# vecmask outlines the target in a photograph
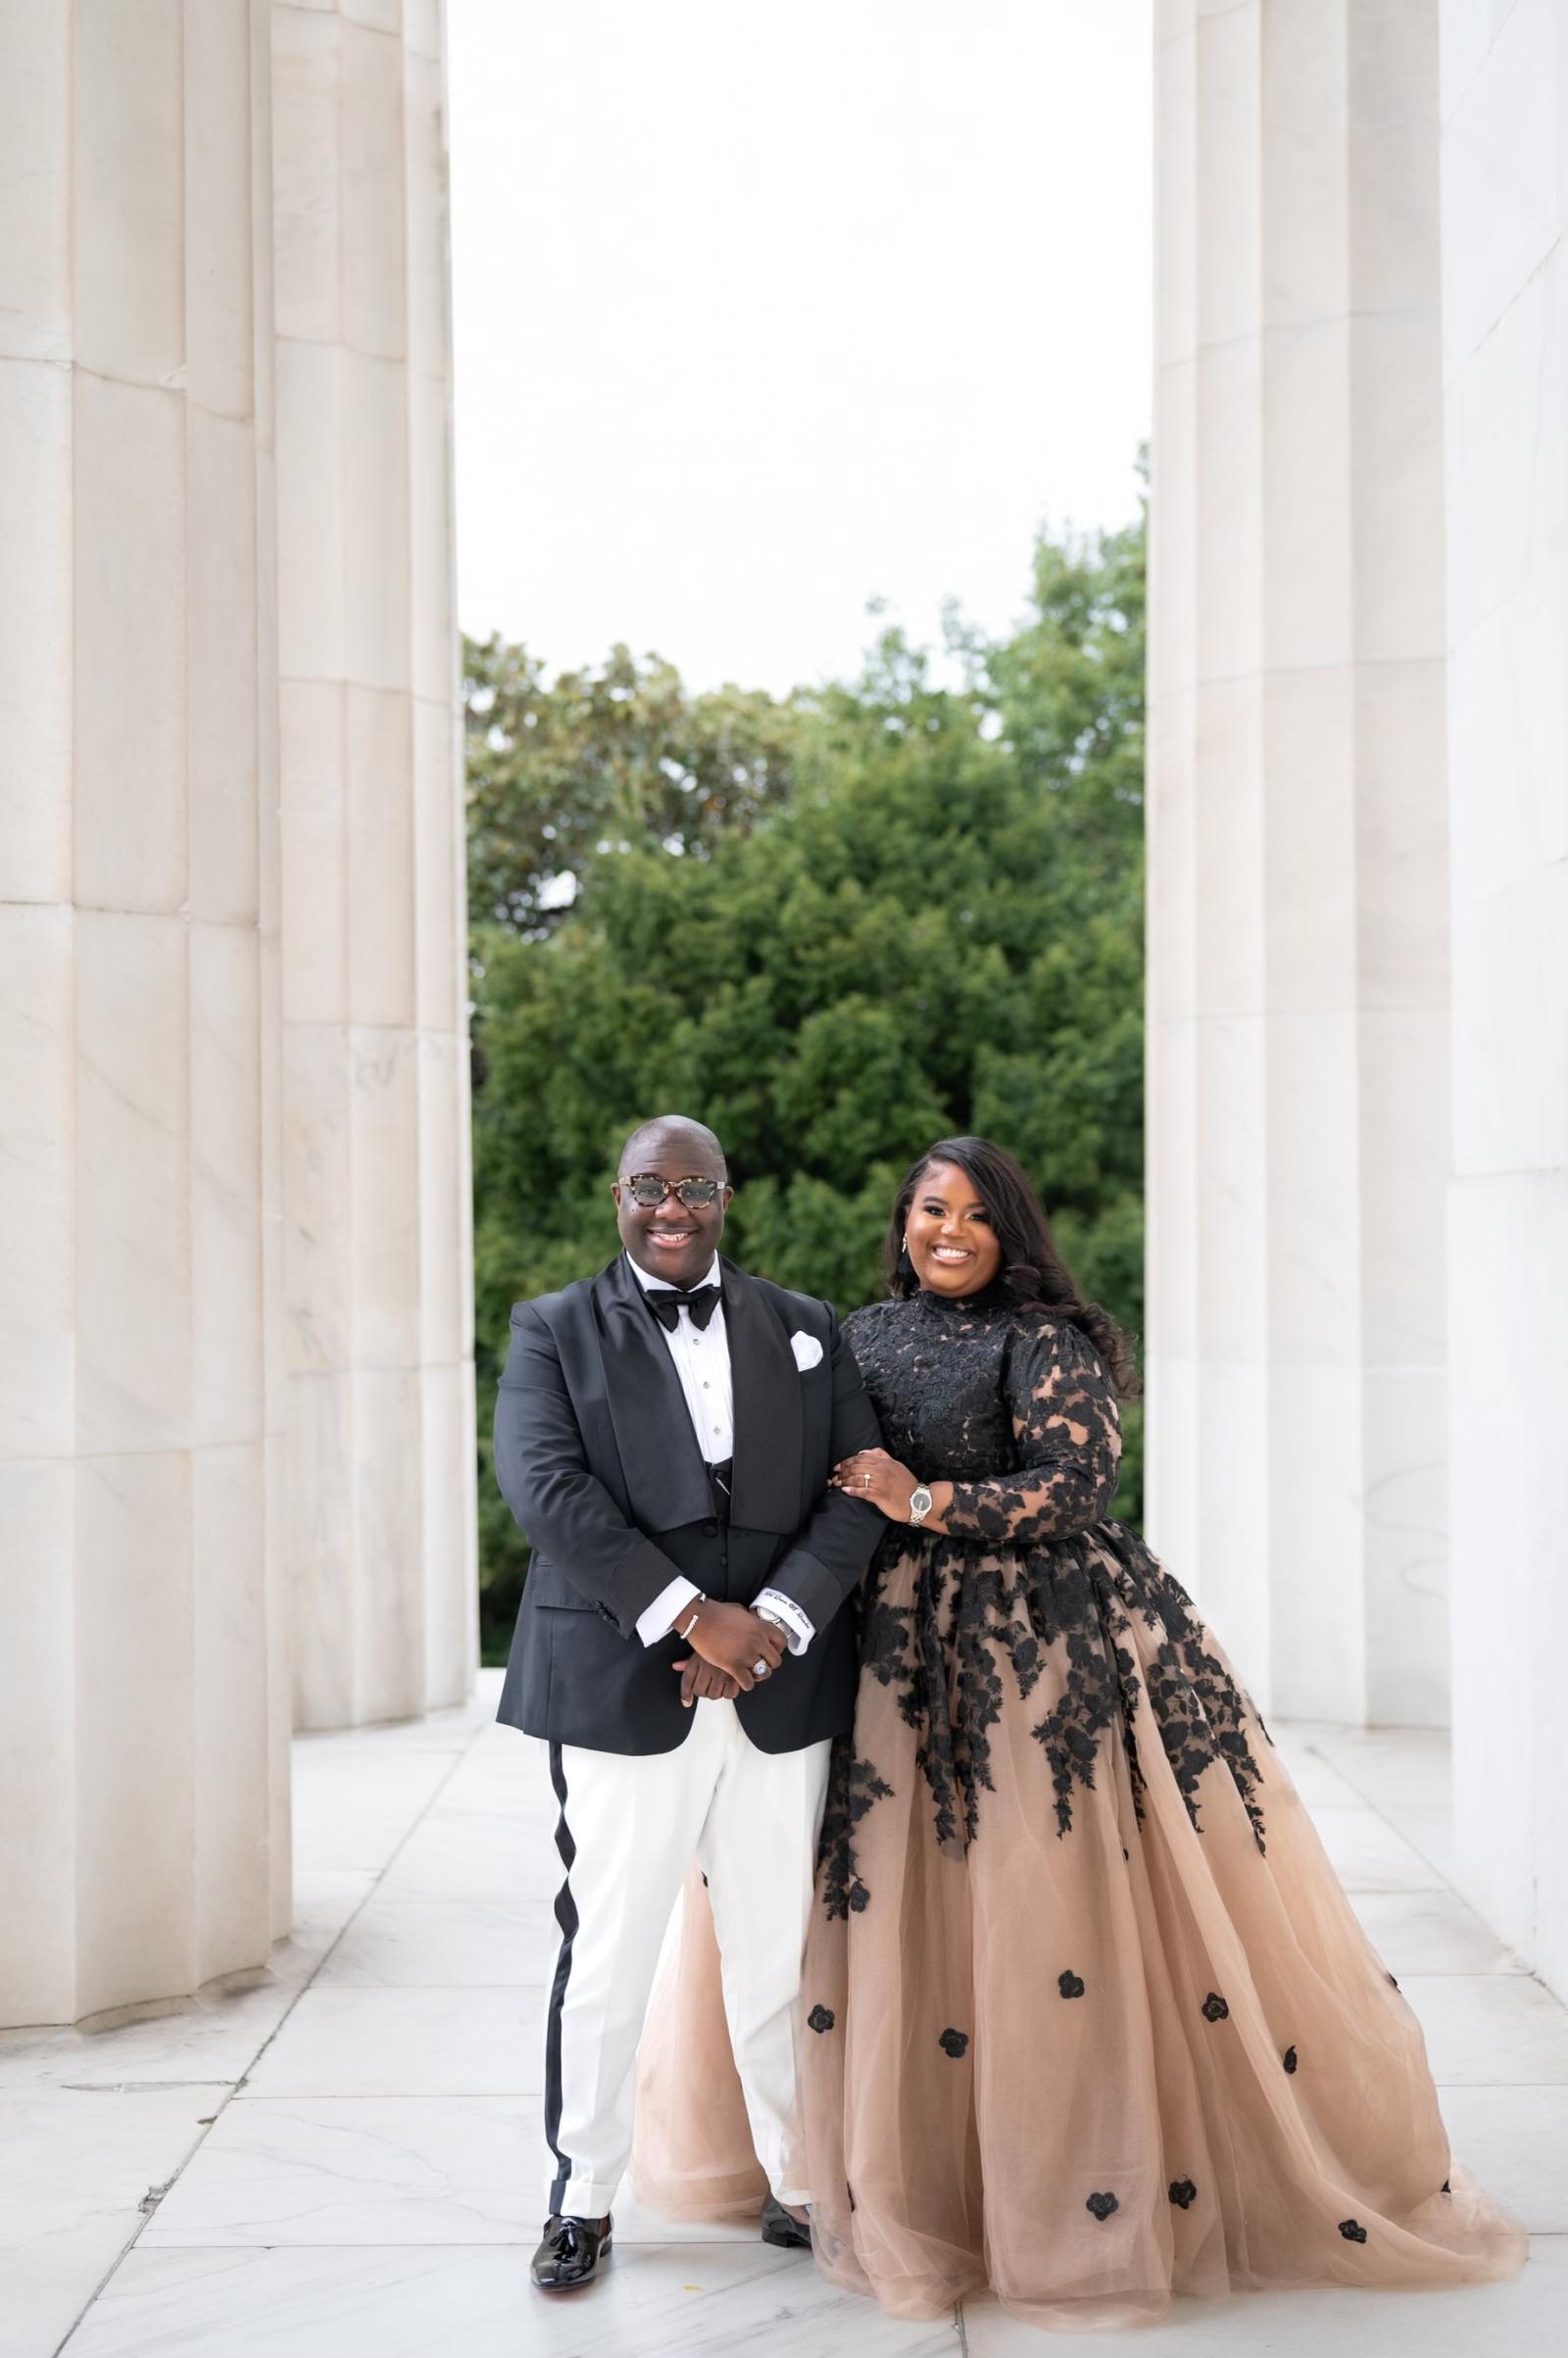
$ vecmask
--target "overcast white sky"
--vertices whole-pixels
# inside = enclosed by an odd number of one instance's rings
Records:
[[[935,640],[946,596],[999,629],[1022,608],[1036,522],[1117,523],[1135,511],[1134,461],[1150,413],[1151,76],[1149,0],[449,0],[461,619],[524,639],[556,667],[600,659],[616,638],[668,656],[697,686],[728,679],[775,688],[856,668],[875,595],[917,635]]]

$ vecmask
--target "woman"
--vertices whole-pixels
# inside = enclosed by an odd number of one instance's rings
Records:
[[[1366,1940],[1256,1713],[1185,1593],[1129,1529],[1107,1519],[1120,1449],[1116,1398],[1135,1383],[1128,1343],[1102,1309],[1079,1301],[1022,1170],[990,1142],[959,1137],[930,1148],[900,1187],[889,1235],[890,1298],[846,1321],[887,1446],[844,1462],[835,1481],[880,1506],[891,1526],[865,1585],[857,1722],[835,1764],[806,1972],[805,2123],[816,2255],[827,2274],[904,2316],[935,2316],[988,2284],[1016,2315],[1061,2329],[1148,2322],[1181,2294],[1323,2284],[1387,2286],[1460,2284],[1512,2272],[1524,2237],[1450,2159],[1417,2021]],[[756,2199],[742,2114],[686,2056],[712,2053],[710,1934],[693,1905],[646,2089],[638,2174],[645,2192],[677,2208]]]

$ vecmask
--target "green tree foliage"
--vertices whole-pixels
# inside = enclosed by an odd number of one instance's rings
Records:
[[[494,635],[486,643],[465,642],[470,917],[476,924],[495,920],[523,935],[547,933],[572,905],[589,861],[637,844],[658,843],[673,854],[701,857],[721,833],[745,829],[788,793],[799,727],[793,706],[733,688],[690,696],[673,667],[654,658],[640,663],[620,645],[603,666],[564,674],[547,686],[539,658]]]
[[[514,768],[520,824],[513,834],[499,766],[479,764],[475,822],[490,876],[473,939],[476,1018],[475,1180],[481,1435],[487,1435],[511,1302],[601,1266],[616,1248],[608,1186],[621,1136],[647,1113],[678,1108],[710,1121],[725,1143],[737,1190],[726,1240],[744,1265],[848,1307],[880,1294],[877,1253],[897,1176],[919,1149],[944,1132],[982,1131],[1015,1151],[1041,1187],[1063,1250],[1084,1288],[1136,1329],[1142,1310],[1143,532],[1039,542],[1029,617],[1002,643],[950,625],[960,685],[937,684],[927,656],[887,632],[858,680],[778,706],[726,692],[739,736],[766,753],[730,809],[682,834],[661,790],[604,793],[597,699],[577,677],[550,691],[517,650],[479,650],[488,674],[519,677],[535,711],[564,691],[569,708],[535,724],[554,763],[570,741],[592,748],[575,787],[586,821],[570,856],[579,887],[571,908],[541,934],[536,878],[563,855],[537,843],[552,769]],[[505,1643],[526,1554],[485,1465],[481,1477],[482,1554],[490,1638]],[[657,678],[662,709],[692,716],[714,700],[686,698],[663,665],[637,674],[615,658],[632,690]],[[683,748],[673,719],[662,744],[683,777],[704,776],[701,727]],[[1119,1512],[1137,1517],[1141,1454],[1134,1409]]]

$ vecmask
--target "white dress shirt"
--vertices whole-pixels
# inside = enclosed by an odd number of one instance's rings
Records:
[[[684,1306],[672,1330],[658,1323],[675,1367],[701,1452],[709,1465],[721,1463],[733,1456],[733,1384],[721,1294],[705,1328],[698,1327]],[[637,1633],[646,1646],[666,1635],[700,1593],[694,1583],[679,1576],[660,1594],[637,1621]],[[814,1625],[795,1600],[765,1588],[756,1598],[754,1610],[784,1629],[791,1653],[802,1655],[814,1633]],[[644,1293],[680,1291],[643,1270],[628,1254],[628,1265]],[[717,1256],[698,1284],[719,1283]]]

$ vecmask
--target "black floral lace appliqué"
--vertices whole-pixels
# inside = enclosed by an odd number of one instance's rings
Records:
[[[1205,1997],[1200,2009],[1203,2018],[1211,2023],[1217,2023],[1228,2018],[1229,2012],[1228,2003],[1222,1995],[1210,1990]]]
[[[941,2033],[938,2043],[949,2058],[959,2059],[965,2054],[968,2043],[968,2035],[949,2026]]]
[[[823,2004],[815,2004],[807,2018],[808,2026],[813,2033],[824,2034],[834,2029],[836,2018],[834,2012]]]
[[[850,1738],[839,1738],[833,1747],[819,1849],[823,1903],[829,1918],[846,1918],[866,1908],[870,1894],[858,1873],[854,1843],[855,1830],[876,1799],[890,1797],[894,1789],[878,1776],[870,1763],[856,1758]]]
[[[1065,1999],[1076,1998],[1084,1994],[1086,1986],[1082,1978],[1070,1970],[1061,1972],[1057,1980],[1057,1986],[1060,1996]]]
[[[1119,2206],[1117,2195],[1109,2191],[1095,2191],[1088,2196],[1085,2207],[1093,2214],[1098,2221],[1104,2222]]]
[[[1344,2238],[1360,2243],[1365,2243],[1367,2239],[1367,2231],[1352,2217],[1339,2223],[1339,2233]]]
[[[1199,1785],[1209,1768],[1223,1766],[1243,1800],[1260,1851],[1264,1842],[1255,1712],[1210,1646],[1190,1599],[1132,1531],[1104,1519],[1116,1482],[1121,1439],[1115,1397],[1095,1351],[1079,1329],[991,1293],[969,1304],[923,1295],[855,1312],[844,1327],[892,1453],[921,1478],[955,1485],[943,1534],[890,1526],[867,1577],[861,1611],[861,1675],[897,1692],[942,1846],[962,1851],[976,1836],[982,1795],[993,1787],[992,1734],[1004,1708],[1028,1702],[1051,1665],[1054,1699],[1030,1724],[1049,1764],[1058,1837],[1071,1833],[1077,1795],[1093,1791],[1109,1733],[1119,1728],[1140,1820],[1146,1784],[1139,1754],[1151,1720],[1192,1820],[1200,1832]],[[864,1906],[867,1893],[854,1857],[854,1827],[886,1789],[870,1760],[834,1779],[823,1836],[826,1908],[838,1916]],[[1159,1639],[1143,1678],[1129,1640],[1137,1619]],[[895,1570],[900,1591],[911,1601],[890,1600]]]
[[[1283,2058],[1283,2068],[1288,2075],[1293,2075],[1297,2072],[1298,2064],[1298,2049],[1294,2044],[1286,2049]]]
[[[1189,2177],[1171,2183],[1168,2188],[1168,2197],[1171,2203],[1185,2210],[1189,2208],[1196,2197],[1197,2186]]]

